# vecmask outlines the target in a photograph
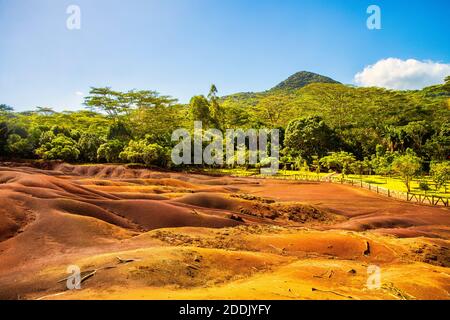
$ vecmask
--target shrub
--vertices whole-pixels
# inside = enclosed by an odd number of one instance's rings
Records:
[[[72,139],[62,134],[58,134],[55,138],[48,142],[44,143],[41,147],[36,150],[36,154],[43,159],[48,160],[53,160],[74,161],[78,159],[80,152],[77,147],[77,143]]]
[[[147,165],[155,165],[162,166],[168,164],[168,152],[169,151],[157,144],[148,144],[146,140],[138,140],[140,141],[131,140],[126,148],[120,154],[120,159],[127,162],[138,163],[143,163]]]
[[[83,134],[82,134],[79,140],[77,145],[80,152],[80,159],[86,161],[92,162],[96,160],[97,158],[97,151],[99,148],[105,141],[97,135],[93,133],[85,133]]]
[[[20,135],[16,134],[11,134],[8,138],[7,140],[6,151],[10,154],[17,157],[27,158],[32,157],[33,153],[33,149],[34,147],[30,140],[27,138],[22,138]]]
[[[419,184],[419,189],[423,191],[425,191],[425,192],[430,190],[430,188],[429,184],[425,181],[421,181]]]
[[[434,162],[431,164],[430,173],[434,182],[436,183],[436,189],[438,190],[447,183],[450,179],[450,161],[445,161],[443,162]]]
[[[97,151],[97,159],[100,161],[105,161],[110,163],[114,163],[119,161],[120,157],[119,156],[120,154],[123,150],[124,146],[122,142],[118,140],[110,140],[105,143],[100,145]]]

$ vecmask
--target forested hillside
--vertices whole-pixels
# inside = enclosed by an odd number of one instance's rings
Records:
[[[331,83],[338,84],[340,83],[328,77],[323,76],[315,73],[305,71],[301,71],[294,74],[283,81],[270,90],[292,90],[299,89],[309,84],[316,83]]]
[[[291,120],[305,117],[318,116],[339,138],[341,145],[337,149],[342,148],[354,153],[359,157],[369,156],[374,153],[377,145],[383,145],[387,150],[396,151],[404,151],[408,148],[412,148],[417,152],[424,156],[443,159],[449,154],[449,142],[448,138],[450,117],[450,80],[446,84],[429,87],[419,91],[395,91],[378,88],[361,88],[329,83],[313,83],[295,90],[273,90],[260,93],[241,93],[223,98],[222,103],[227,115],[227,125],[235,123],[242,126],[254,127],[260,125],[286,128]]]
[[[217,88],[213,85],[207,96],[195,96],[187,106],[170,97],[162,96],[153,91],[137,91],[119,92],[109,88],[93,88],[85,100],[86,110],[78,111],[55,112],[49,107],[30,108],[28,112],[16,112],[12,106],[0,105],[0,153],[3,159],[14,158],[55,160],[59,159],[72,162],[109,162],[138,163],[166,167],[171,167],[170,152],[175,143],[171,141],[171,133],[178,128],[192,128],[193,120],[202,120],[205,128],[281,128],[282,162],[306,165],[317,170],[331,169],[344,170],[357,163],[360,170],[375,170],[379,172],[393,170],[394,158],[409,155],[419,164],[420,170],[428,171],[431,163],[446,163],[450,153],[450,76],[445,83],[415,91],[395,91],[378,88],[361,88],[341,84],[329,78],[306,72],[299,72],[268,91],[257,93],[240,93],[223,97],[218,96]],[[350,156],[348,163],[342,159]]]

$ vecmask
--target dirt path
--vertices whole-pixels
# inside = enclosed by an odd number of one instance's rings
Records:
[[[258,185],[243,186],[241,191],[266,197],[270,197],[278,201],[298,201],[307,203],[322,209],[331,211],[349,218],[349,221],[335,226],[339,228],[360,231],[372,229],[377,229],[381,232],[404,237],[422,236],[450,238],[450,208],[435,207],[410,203],[385,197],[366,190],[344,185],[326,183],[294,182],[271,180],[264,180]]]

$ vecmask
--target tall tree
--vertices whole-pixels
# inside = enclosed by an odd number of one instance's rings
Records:
[[[212,84],[210,90],[208,94],[209,103],[210,107],[210,115],[212,123],[213,124],[215,125],[215,128],[222,129],[223,124],[224,120],[224,114],[218,98],[217,95],[218,90],[214,84]]]
[[[400,175],[409,193],[411,190],[411,182],[413,178],[417,176],[420,171],[421,167],[421,159],[412,152],[407,152],[406,154],[396,157],[392,163],[392,167],[393,171]]]
[[[335,152],[328,156],[326,156],[320,159],[320,163],[330,169],[330,168],[334,168],[341,172],[343,178],[347,174],[350,167],[355,161],[356,160],[353,154],[346,152],[342,151],[340,152]]]
[[[5,113],[7,112],[11,112],[15,110],[10,106],[5,104],[0,104],[0,113],[5,112]]]
[[[125,94],[118,91],[114,91],[109,87],[104,87],[100,88],[92,87],[90,91],[90,95],[86,97],[84,103],[90,110],[104,112],[111,118],[116,119],[121,115],[125,114],[130,108],[130,96],[126,96]]]
[[[266,95],[260,99],[258,104],[254,108],[255,112],[255,116],[267,126],[272,128],[280,126],[285,123],[293,117],[292,101],[289,94],[281,92],[275,95],[271,94],[270,95]]]
[[[191,120],[196,121],[203,121],[203,127],[205,128],[209,127],[214,124],[212,120],[211,112],[210,107],[209,101],[202,95],[198,96],[195,96],[191,98],[189,105]]]
[[[36,107],[36,113],[41,114],[45,116],[50,116],[55,114],[55,110],[54,112],[53,108],[47,107]]]
[[[313,156],[317,156],[321,157],[330,151],[338,149],[339,147],[337,140],[335,137],[334,133],[320,117],[307,117],[291,121],[286,129],[284,141],[284,146],[293,151],[292,153],[299,152],[302,157],[311,160]]]
[[[450,179],[450,161],[446,161],[442,162],[434,162],[431,164],[430,173],[431,176],[436,185],[436,190],[438,191],[442,186],[446,186]]]

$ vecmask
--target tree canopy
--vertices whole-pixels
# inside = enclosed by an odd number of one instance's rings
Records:
[[[280,130],[281,164],[292,164],[298,169],[319,171],[326,169],[336,170],[344,175],[351,171],[360,174],[364,172],[384,175],[397,174],[403,177],[406,184],[421,171],[430,172],[436,184],[443,184],[442,179],[448,179],[448,164],[450,153],[450,77],[446,77],[444,84],[427,87],[421,90],[399,91],[376,88],[360,88],[341,84],[329,78],[307,73],[298,73],[271,90],[256,93],[250,92],[221,97],[216,86],[212,84],[207,95],[195,95],[187,105],[151,90],[136,90],[120,91],[107,87],[92,87],[84,102],[87,110],[56,112],[52,107],[35,107],[27,111],[15,112],[13,107],[0,103],[0,154],[2,158],[55,159],[76,162],[137,162],[165,167],[171,166],[168,154],[175,144],[171,140],[172,132],[182,127],[192,131],[194,121],[203,121],[203,128],[230,129],[249,129],[276,128]]]

